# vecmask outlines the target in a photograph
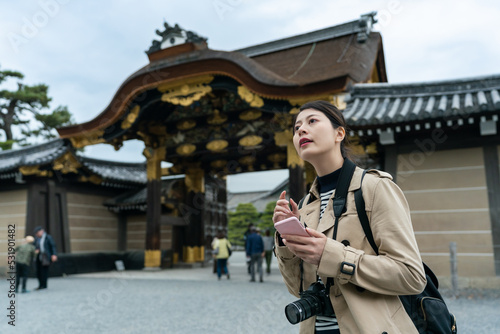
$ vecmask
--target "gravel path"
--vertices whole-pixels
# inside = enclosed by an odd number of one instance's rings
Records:
[[[274,259],[272,274],[264,277],[264,283],[250,283],[242,253],[236,251],[230,260],[231,279],[218,281],[210,268],[176,269],[157,271],[131,271],[88,274],[49,279],[49,289],[17,295],[15,299],[8,299],[9,284],[5,279],[0,282],[0,308],[4,310],[0,326],[0,333],[55,333],[142,333],[215,333],[298,333],[298,326],[289,325],[284,315],[284,305],[296,299],[286,291]],[[451,311],[457,316],[459,333],[500,333],[500,291],[473,290],[461,291],[459,298],[452,298],[449,290],[442,290]],[[15,300],[16,314],[15,327],[8,325],[7,309],[11,300]],[[30,278],[27,289],[36,288],[36,280]]]

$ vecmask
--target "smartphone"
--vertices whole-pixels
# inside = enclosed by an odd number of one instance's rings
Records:
[[[281,235],[297,235],[310,237],[310,236],[305,229],[304,225],[295,217],[292,217],[288,218],[278,222],[274,225],[275,227]]]

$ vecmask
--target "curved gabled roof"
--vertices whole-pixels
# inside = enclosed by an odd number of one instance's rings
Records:
[[[207,49],[205,45],[183,44],[159,51],[155,54],[149,55],[151,62],[127,78],[117,91],[111,102],[101,114],[87,122],[58,129],[60,137],[69,138],[104,129],[112,125],[122,117],[135,97],[145,91],[156,88],[160,85],[180,83],[184,80],[205,75],[217,75],[229,77],[260,96],[275,99],[289,99],[338,93],[344,91],[348,85],[358,82],[365,82],[371,80],[375,67],[378,80],[387,81],[381,35],[366,29],[367,16],[361,19],[313,32],[230,52]]]

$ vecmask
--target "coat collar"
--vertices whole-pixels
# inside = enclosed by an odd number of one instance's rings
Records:
[[[304,205],[303,209],[301,209],[302,220],[306,222],[307,226],[320,232],[324,232],[334,226],[335,222],[332,205],[334,204],[330,199],[329,201],[321,222],[319,220],[320,210],[320,206],[317,177],[313,183],[309,192],[309,196],[308,205]],[[356,167],[347,192],[352,192],[360,188],[363,169]],[[331,197],[332,198],[335,196],[335,191]]]
[[[352,192],[360,188],[361,184],[361,180],[363,172],[363,169],[356,167],[348,189],[348,192]],[[319,179],[315,178],[309,192],[309,195],[313,197],[308,201],[311,202],[314,200],[319,198],[318,184],[318,180]]]

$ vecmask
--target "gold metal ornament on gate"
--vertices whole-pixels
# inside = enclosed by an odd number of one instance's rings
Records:
[[[196,150],[196,146],[192,144],[184,144],[178,147],[177,146],[176,152],[181,155],[186,156],[191,154],[192,153]]]
[[[195,121],[191,119],[187,119],[185,120],[179,121],[177,124],[177,128],[180,130],[188,130],[194,128],[196,125],[196,121]]]
[[[259,145],[263,140],[263,138],[259,136],[255,135],[249,135],[240,139],[239,142],[240,145],[246,147],[250,147]]]
[[[262,113],[260,110],[248,110],[246,111],[241,113],[239,116],[240,119],[245,121],[249,121],[257,119],[261,117]]]
[[[175,105],[180,105],[185,107],[190,105],[194,102],[199,100],[208,93],[212,91],[212,87],[208,84],[213,80],[213,76],[203,76],[198,78],[188,79],[182,84],[178,85],[164,84],[159,86],[158,89],[163,94],[161,98],[162,101],[171,103]]]
[[[206,145],[206,148],[211,151],[219,151],[223,150],[228,146],[228,142],[225,140],[221,139],[217,139],[210,142]]]

